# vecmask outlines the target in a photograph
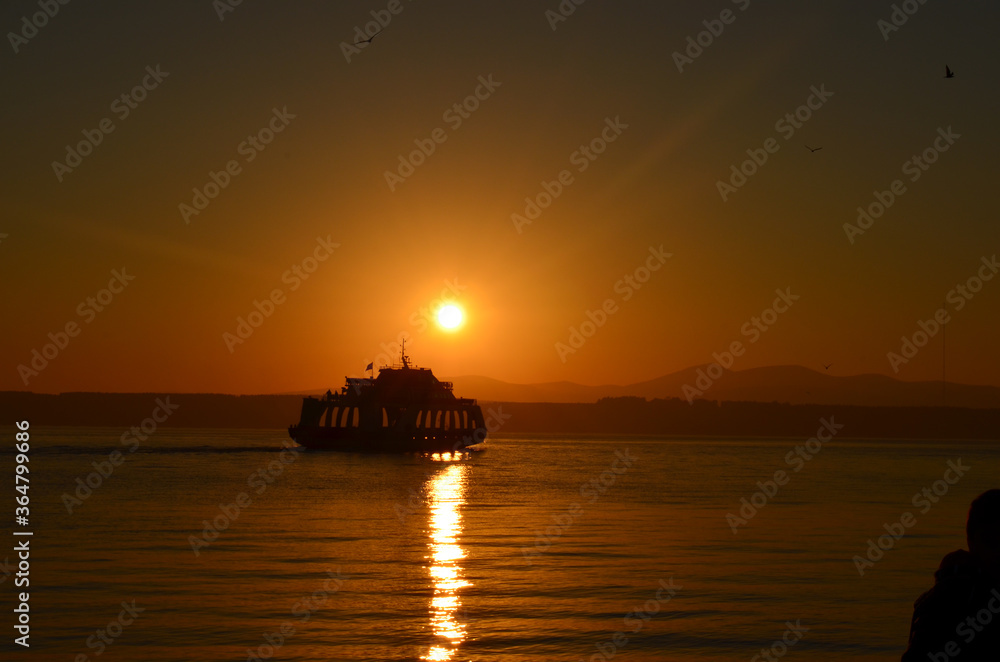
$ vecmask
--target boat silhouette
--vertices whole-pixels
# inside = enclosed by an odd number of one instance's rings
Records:
[[[429,369],[412,366],[406,354],[404,341],[399,364],[381,367],[377,378],[346,378],[346,384],[337,394],[327,390],[325,397],[304,397],[299,424],[288,427],[289,435],[296,443],[307,448],[355,452],[452,452],[484,442],[488,434],[482,412],[475,399],[455,397],[452,383],[438,380]]]

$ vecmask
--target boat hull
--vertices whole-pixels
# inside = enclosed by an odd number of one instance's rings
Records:
[[[289,435],[297,444],[310,449],[365,453],[434,453],[453,452],[481,444],[486,435],[478,431],[446,430],[426,431],[431,434],[406,434],[387,429],[377,430],[362,430],[355,428],[343,428],[293,425],[289,427]]]

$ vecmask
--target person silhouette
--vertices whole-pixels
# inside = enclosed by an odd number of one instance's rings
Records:
[[[979,495],[970,506],[966,527],[968,550],[960,549],[946,555],[935,573],[935,586],[915,600],[908,647],[900,662],[972,662],[1000,660],[1000,489],[991,489]]]

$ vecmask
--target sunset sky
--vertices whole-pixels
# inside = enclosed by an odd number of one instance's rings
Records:
[[[746,349],[732,369],[795,363],[839,375],[882,373],[909,381],[941,378],[941,333],[895,371],[888,358],[942,307],[947,311],[948,381],[1000,385],[1000,281],[988,265],[1000,251],[997,192],[1000,94],[999,5],[993,1],[902,3],[916,12],[891,31],[892,2],[734,1],[667,3],[589,0],[562,17],[558,2],[292,1],[73,2],[44,17],[37,1],[12,0],[1,10],[4,161],[0,255],[4,294],[2,390],[271,393],[339,386],[407,333],[412,360],[442,377],[478,374],[512,382],[632,383],[708,362],[738,340]],[[463,328],[448,333],[422,317],[444,294],[465,308]],[[557,348],[608,301],[602,325],[571,354]],[[877,192],[892,204],[860,234],[847,231]],[[277,289],[262,323],[240,343],[226,337]],[[751,322],[778,299],[777,290],[799,297],[762,333]],[[734,190],[721,187],[751,155],[768,160]],[[52,334],[66,346],[26,373]],[[369,44],[356,50],[351,45],[380,17],[387,25]],[[87,303],[111,283],[117,292],[101,310]],[[525,198],[546,202],[545,187],[558,194],[536,215]],[[929,148],[934,164],[914,164]],[[649,277],[636,289],[623,279]]]

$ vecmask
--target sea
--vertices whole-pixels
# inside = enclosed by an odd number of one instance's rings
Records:
[[[481,450],[457,455],[368,455],[292,450],[285,431],[168,429],[164,426],[141,442],[120,429],[40,427],[30,429],[28,515],[21,524],[14,520],[14,430],[2,459],[9,527],[3,562],[4,659],[88,661],[285,660],[663,661],[788,659],[873,661],[898,659],[905,649],[914,599],[930,587],[941,556],[965,545],[964,526],[968,505],[977,494],[1000,485],[1000,446],[997,442],[848,439],[825,433],[830,440],[493,434]],[[19,578],[17,545],[28,539],[28,570]],[[28,643],[15,628],[28,612]]]

